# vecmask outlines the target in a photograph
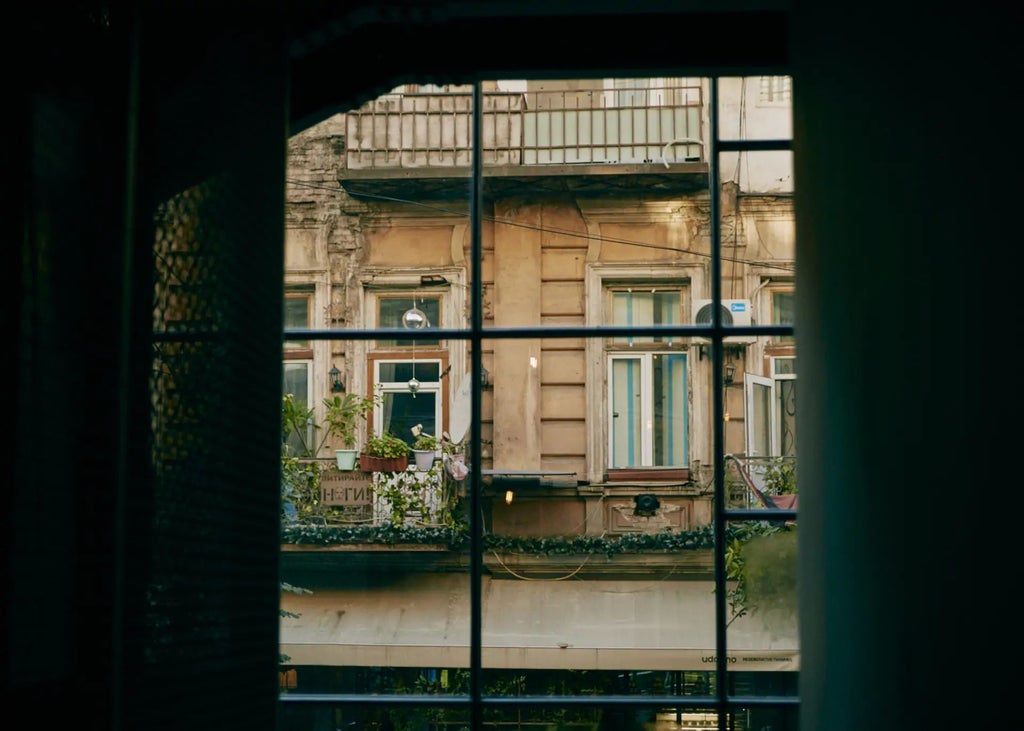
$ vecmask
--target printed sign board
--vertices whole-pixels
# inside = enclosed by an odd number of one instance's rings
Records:
[[[321,504],[325,505],[346,506],[369,506],[372,502],[372,473],[357,471],[343,471],[335,469],[326,469],[321,474]]]

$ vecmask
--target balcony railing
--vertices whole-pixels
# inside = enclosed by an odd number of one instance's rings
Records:
[[[750,456],[727,454],[725,463],[726,489],[729,500],[729,508],[781,508],[786,509],[795,508],[797,489],[795,474],[796,457],[768,456]]]
[[[686,163],[705,162],[701,87],[697,84],[647,88],[483,93],[483,162],[485,166],[506,166]],[[388,93],[347,114],[345,163],[347,170],[450,168],[471,166],[472,141],[472,94],[464,93]]]

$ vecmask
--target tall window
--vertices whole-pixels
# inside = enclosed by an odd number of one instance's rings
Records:
[[[447,374],[448,355],[437,338],[420,338],[415,340],[391,339],[377,339],[375,350],[369,354],[369,376],[374,392],[382,394],[383,399],[373,415],[374,434],[391,433],[411,444],[416,440],[411,429],[418,425],[428,434],[439,436],[444,429],[444,385],[442,374]],[[382,292],[374,295],[377,327],[415,330],[428,330],[442,327],[443,296],[435,292]]]
[[[769,360],[771,372],[769,377],[747,374],[745,378],[746,396],[745,401],[747,410],[746,427],[747,454],[751,456],[796,456],[796,358],[791,356],[784,357],[770,356]]]
[[[282,394],[292,394],[296,402],[309,407],[312,396],[313,353],[311,343],[307,340],[286,340],[284,347],[284,359],[282,373]],[[305,291],[286,292],[284,304],[284,329],[310,329],[311,315],[312,293]],[[290,434],[286,442],[292,455],[301,454],[304,450],[298,435]],[[306,444],[312,444],[312,425],[306,439]]]
[[[746,448],[750,456],[796,456],[796,362],[795,339],[794,335],[774,335],[765,349],[765,376],[747,374],[745,379],[747,419]],[[768,291],[771,325],[794,325],[795,295],[791,283],[771,286]]]
[[[608,466],[612,469],[646,467],[684,466],[688,463],[687,361],[685,352],[671,352],[681,347],[679,341],[656,335],[615,338],[609,346],[608,364],[609,412]],[[644,326],[679,324],[681,317],[681,289],[636,286],[610,289],[611,324]]]

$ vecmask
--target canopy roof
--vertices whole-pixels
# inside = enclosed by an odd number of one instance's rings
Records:
[[[537,581],[483,578],[482,656],[484,667],[550,669],[715,670],[713,583],[708,581],[568,580]],[[301,616],[281,619],[281,649],[295,665],[410,667],[467,667],[469,662],[470,600],[468,576],[454,573],[409,575],[396,580],[342,589],[318,589],[311,595],[283,595],[282,608]],[[727,641],[730,670],[799,670],[796,628],[791,617],[779,618],[778,626],[768,627],[759,614],[738,618],[729,627]]]

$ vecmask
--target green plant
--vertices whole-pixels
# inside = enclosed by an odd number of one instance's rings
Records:
[[[414,442],[413,447],[414,450],[436,451],[438,447],[438,441],[436,437],[425,433],[421,433]]]
[[[360,422],[366,419],[368,414],[380,400],[381,396],[367,397],[349,393],[342,397],[337,395],[332,398],[324,399],[324,404],[326,408],[325,421],[328,435],[339,438],[344,448],[355,448]]]
[[[767,494],[774,495],[796,494],[797,490],[795,466],[794,461],[783,458],[776,458],[771,461],[765,472],[764,483]]]
[[[726,577],[733,582],[727,594],[731,615],[727,624],[744,615],[784,608],[789,616],[795,616],[796,580],[796,527],[792,525],[780,525],[773,522],[762,521],[742,525],[731,532],[725,551]]]
[[[409,451],[409,447],[407,443],[395,435],[386,432],[379,436],[371,438],[366,442],[363,453],[370,456],[386,458],[395,458],[407,456]]]
[[[360,424],[379,401],[380,396],[368,397],[351,394],[324,399],[325,416],[323,425],[316,423],[314,409],[289,393],[284,395],[282,402],[282,442],[298,445],[296,457],[316,457],[330,438],[337,438],[345,448],[355,448]]]
[[[430,522],[433,518],[427,498],[427,493],[432,487],[420,483],[413,474],[406,472],[400,472],[387,479],[380,479],[376,480],[373,488],[376,495],[385,500],[388,507],[391,525],[396,528],[403,526],[407,517],[418,516],[419,520],[425,522]]]

